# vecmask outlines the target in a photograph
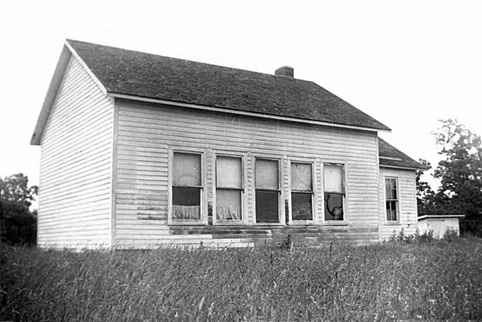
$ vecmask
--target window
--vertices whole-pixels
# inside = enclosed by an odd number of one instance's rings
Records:
[[[324,166],[324,185],[325,221],[344,221],[344,200],[345,196],[344,181],[344,168],[342,165],[326,164]]]
[[[173,221],[182,222],[197,221],[201,221],[201,199],[202,181],[201,158],[200,154],[174,152],[173,156],[172,177],[172,217]]]
[[[386,209],[387,221],[398,221],[398,198],[397,183],[397,179],[395,178],[385,178],[386,200]]]
[[[237,157],[224,157],[218,156],[216,159],[216,221],[242,221],[242,194],[243,190],[242,179],[242,159]]]
[[[292,221],[309,221],[313,220],[313,215],[312,198],[313,194],[312,171],[312,165],[303,163],[291,163],[291,197]]]
[[[280,192],[279,185],[279,165],[278,161],[270,160],[257,159],[255,167],[256,207],[256,223],[279,223],[279,196]]]

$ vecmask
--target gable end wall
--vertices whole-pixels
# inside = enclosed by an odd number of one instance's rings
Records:
[[[75,58],[71,56],[41,141],[41,156],[38,221],[38,245],[46,247],[73,247],[77,248],[111,246],[111,231],[113,127],[113,101],[104,95],[101,90]]]

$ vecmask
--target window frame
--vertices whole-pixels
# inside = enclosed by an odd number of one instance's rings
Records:
[[[168,225],[208,225],[207,204],[206,174],[205,151],[197,149],[181,148],[169,148],[168,171]],[[173,184],[174,162],[174,156],[176,153],[183,154],[194,154],[200,156],[200,175],[201,185],[194,187],[200,189],[200,220],[179,220],[173,218],[173,187],[175,187]]]
[[[384,205],[385,223],[390,225],[391,224],[399,224],[400,222],[400,191],[399,178],[395,176],[384,176],[383,187],[384,187],[383,192],[384,190]],[[396,193],[397,193],[396,199],[388,199],[387,192],[386,194],[386,189],[387,179],[390,180],[395,180]],[[387,207],[386,204],[389,201],[395,201],[396,220],[389,220],[388,217]]]
[[[245,202],[246,190],[246,186],[245,182],[246,174],[245,166],[246,162],[244,155],[231,154],[221,153],[216,153],[214,159],[213,201],[213,225],[236,225],[245,224],[247,219],[246,213],[247,214]],[[218,164],[217,162],[219,157],[224,158],[233,158],[241,160],[241,188],[219,188],[222,190],[229,190],[240,191],[241,199],[241,220],[221,220],[217,219],[217,193],[218,189],[217,182],[217,170]]]
[[[322,175],[322,184],[321,182],[322,190],[322,201],[323,199],[321,221],[324,225],[337,226],[344,226],[348,225],[347,193],[346,174],[347,168],[347,164],[343,163],[335,162],[328,162],[324,161],[326,162],[322,162],[322,167],[321,171]],[[343,218],[342,220],[327,220],[325,212],[326,211],[325,196],[326,193],[337,194],[342,196]],[[342,177],[343,191],[342,193],[333,192],[325,190],[325,166],[337,166],[342,168],[341,173]]]
[[[291,159],[288,166],[289,168],[289,196],[288,194],[289,202],[289,225],[301,225],[312,224],[316,222],[316,206],[315,204],[316,200],[315,193],[316,195],[316,190],[315,173],[316,169],[315,165],[315,161]],[[309,165],[311,168],[311,191],[303,190],[305,191],[292,189],[292,164],[300,164]],[[293,193],[311,194],[311,208],[312,220],[293,220]]]
[[[254,157],[253,177],[254,195],[254,202],[253,206],[254,220],[253,225],[270,225],[272,226],[277,225],[286,225],[285,220],[283,220],[283,213],[282,208],[283,210],[282,185],[282,160],[278,158],[268,157],[258,156],[260,157]],[[278,207],[278,222],[274,223],[264,222],[257,222],[257,192],[259,191],[272,192],[277,191]],[[277,162],[278,174],[278,187],[276,190],[272,189],[257,189],[256,182],[257,182],[256,169],[257,164],[258,160],[268,161],[272,161]]]

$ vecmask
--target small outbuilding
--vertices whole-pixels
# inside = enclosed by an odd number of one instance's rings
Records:
[[[425,215],[418,217],[418,227],[420,234],[428,233],[432,233],[434,237],[438,238],[442,238],[446,233],[454,233],[458,236],[460,234],[459,221],[460,219],[466,217],[461,214],[454,214],[452,215]]]

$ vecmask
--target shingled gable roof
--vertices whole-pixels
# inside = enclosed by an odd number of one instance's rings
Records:
[[[313,82],[282,76],[278,76],[173,58],[71,40],[66,40],[70,46],[110,94],[117,94],[135,97],[212,107],[244,112],[305,120],[376,130],[390,130],[388,127]]]
[[[379,163],[381,167],[403,168],[413,170],[425,168],[419,163],[408,156],[393,146],[379,137]]]

